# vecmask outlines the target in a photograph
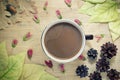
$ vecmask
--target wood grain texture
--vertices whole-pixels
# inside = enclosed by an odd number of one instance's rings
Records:
[[[77,18],[81,21],[83,25],[82,27],[85,32],[85,34],[92,34],[97,35],[103,33],[101,34],[105,34],[105,38],[103,38],[98,44],[96,41],[96,39],[95,39],[91,41],[86,41],[86,46],[84,51],[83,54],[87,59],[87,52],[90,48],[94,48],[98,50],[100,56],[100,47],[103,43],[110,42],[108,41],[112,42],[108,27],[108,24],[93,23],[89,23],[89,16],[83,14],[79,14],[78,11],[78,7],[79,9],[82,5],[84,3],[80,0],[72,0],[72,9],[69,8],[65,5],[64,0],[48,0],[49,2],[48,9],[48,13],[47,13],[42,9],[45,1],[47,0],[34,0],[36,6],[38,10],[38,15],[40,19],[40,24],[36,24],[32,19],[33,15],[28,11],[30,7],[25,7],[28,9],[22,14],[17,14],[15,18],[15,20],[18,20],[22,22],[9,25],[9,27],[4,30],[0,31],[0,42],[5,40],[7,43],[7,50],[9,55],[17,54],[18,53],[22,51],[27,51],[27,49],[32,48],[33,50],[33,56],[31,60],[30,61],[27,57],[26,59],[26,63],[44,64],[44,60],[49,59],[44,53],[41,47],[41,36],[42,32],[49,23],[54,21],[57,20],[58,20],[55,13],[56,9],[59,9],[64,19],[68,19],[73,20],[76,18]],[[95,62],[91,63],[88,59],[85,61],[81,61],[77,59],[78,60],[68,63],[65,64],[65,68],[66,72],[64,74],[60,72],[59,68],[58,67],[58,63],[57,63],[53,61],[54,65],[53,70],[46,68],[47,72],[48,72],[55,75],[56,76],[60,77],[60,80],[89,80],[89,78],[88,77],[84,78],[80,78],[75,74],[75,70],[79,64],[80,65],[84,64],[87,65],[89,68],[89,73],[90,73],[97,69],[95,69]],[[118,52],[117,56],[112,59],[111,62],[111,68],[115,68],[119,71],[120,71],[120,67],[119,69],[120,63],[120,57],[119,59],[120,53],[120,39],[118,39],[118,40],[114,42],[117,46],[118,48]],[[22,39],[23,37],[27,32],[31,32],[33,36],[32,37],[31,39],[27,41],[23,41]],[[14,50],[11,46],[11,43],[13,39],[18,39],[18,44]],[[103,76],[103,80],[109,80],[104,76]],[[5,25],[0,25],[0,27],[4,26]],[[104,73],[101,75],[105,75]],[[97,61],[99,58],[98,56]],[[13,19],[14,21],[14,18]]]

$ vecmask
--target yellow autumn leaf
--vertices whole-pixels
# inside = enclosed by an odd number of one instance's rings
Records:
[[[57,80],[59,79],[55,77],[46,72],[45,71],[45,67],[40,65],[32,64],[25,64],[23,70],[23,72],[19,80],[34,80],[32,79],[37,80]]]
[[[8,59],[8,65],[7,69],[6,69],[2,71],[0,71],[0,80],[18,80],[22,72],[24,62],[25,56],[26,53],[24,52],[22,53],[20,53],[16,55],[12,56],[11,55]]]
[[[6,43],[5,42],[1,42],[0,45],[0,71],[3,70],[5,70],[7,68],[8,64],[8,56],[6,48]],[[1,74],[0,73],[0,75],[1,75]]]

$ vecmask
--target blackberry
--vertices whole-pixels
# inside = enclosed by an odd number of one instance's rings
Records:
[[[115,47],[117,46],[112,43],[108,42],[104,44],[101,46],[101,55],[99,56],[104,57],[108,57],[106,58],[111,59],[114,55],[115,57],[118,49]]]
[[[110,64],[108,60],[104,57],[103,58],[98,60],[96,63],[96,69],[101,72],[105,72],[109,70],[107,69],[110,69],[110,65],[109,67]]]
[[[89,68],[85,65],[80,65],[82,66],[78,66],[76,70],[77,77],[78,76],[82,77],[80,78],[88,76],[88,70]]]
[[[93,60],[97,58],[98,53],[97,50],[96,50],[92,48],[89,50],[88,50],[87,54],[89,58]]]
[[[107,75],[110,80],[120,80],[120,71],[119,73],[116,69],[112,69],[108,71],[107,70]]]
[[[94,73],[90,73],[89,79],[92,80],[102,80],[101,74],[98,72],[94,71]]]

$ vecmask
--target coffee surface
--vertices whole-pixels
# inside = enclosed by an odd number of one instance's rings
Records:
[[[60,23],[53,26],[53,27],[48,30],[45,36],[45,41],[44,39],[45,43],[45,46],[47,50],[52,56],[63,59],[67,59],[72,57],[76,55],[79,51],[81,47],[82,41],[81,33],[80,33],[78,29],[73,26],[72,24],[66,23]]]

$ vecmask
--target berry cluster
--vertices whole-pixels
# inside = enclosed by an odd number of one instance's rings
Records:
[[[120,71],[119,73],[116,69],[112,69],[108,71],[107,70],[107,75],[110,80],[120,80]]]
[[[82,79],[82,77],[86,77],[88,74],[88,67],[84,65],[80,65],[82,66],[78,66],[76,70],[77,77],[78,76],[80,76]]]
[[[117,50],[116,45],[112,44],[114,43],[107,42],[107,43],[102,45],[101,48],[101,57],[108,57],[106,58],[110,59],[114,56],[116,56]]]
[[[101,74],[98,72],[94,71],[94,73],[90,73],[90,77],[89,75],[90,80],[102,80]]]
[[[96,59],[98,54],[97,50],[93,49],[92,47],[90,50],[88,50],[87,54],[90,59],[92,60]]]
[[[103,58],[98,60],[96,64],[96,69],[101,72],[105,72],[108,71],[109,68],[110,70],[110,66],[108,65],[110,65],[109,61],[105,58],[103,56]]]
[[[117,45],[115,45],[112,43],[108,42],[104,44],[101,46],[101,52],[100,50],[101,54],[100,57],[102,58],[100,59],[96,62],[96,71],[95,71],[92,73],[90,73],[89,78],[91,80],[102,80],[102,76],[101,76],[100,72],[107,72],[107,75],[110,80],[120,80],[120,72],[119,72],[115,69],[110,69],[110,62],[109,61],[112,57],[116,56],[117,50],[118,50],[116,46]],[[78,66],[76,70],[76,74],[81,77],[86,77],[88,74],[88,68],[84,65],[80,65],[82,66]],[[89,50],[88,50],[87,54],[90,59],[92,60],[96,59],[98,54],[97,50],[96,50],[92,48]]]

